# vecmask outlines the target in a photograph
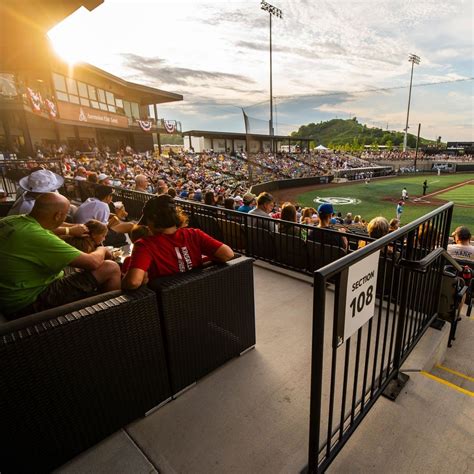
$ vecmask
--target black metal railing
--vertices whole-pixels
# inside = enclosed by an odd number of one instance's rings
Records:
[[[32,159],[26,160],[8,159],[0,161],[0,188],[5,191],[9,200],[14,200],[16,196],[18,187],[18,183],[21,178],[30,174],[32,169],[41,168],[48,169],[62,176],[62,164],[61,159],[50,159],[46,160]]]
[[[309,451],[306,472],[317,473],[325,471],[381,394],[394,398],[406,376],[400,372],[401,365],[437,315],[441,278],[453,208],[453,203],[448,203],[396,231],[337,261],[316,271],[314,275],[314,290]],[[365,322],[351,332],[345,332],[355,317],[374,301],[374,306]],[[327,290],[328,281],[335,281],[334,292]],[[354,277],[358,268],[363,267],[360,279]],[[357,299],[351,299],[354,294],[359,294]]]
[[[313,226],[284,221],[262,216],[249,214],[176,198],[179,206],[187,216],[189,226],[199,228],[213,237],[230,246],[235,252],[301,273],[312,275],[314,271],[356,250],[361,246],[374,240],[358,228],[350,229],[344,233],[334,229],[323,229]],[[143,207],[152,194],[115,187],[114,201],[122,201],[131,220],[138,220],[141,216]],[[68,179],[66,183],[66,195],[70,198],[82,201],[94,195],[94,183]]]

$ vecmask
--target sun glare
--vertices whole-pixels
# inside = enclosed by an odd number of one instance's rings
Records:
[[[71,65],[85,60],[86,58],[88,45],[82,36],[77,33],[83,30],[82,25],[84,21],[84,13],[81,8],[69,17],[48,31],[48,36],[56,53],[63,59]]]

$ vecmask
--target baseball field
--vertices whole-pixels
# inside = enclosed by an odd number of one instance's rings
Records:
[[[408,223],[447,202],[451,201],[455,203],[452,225],[452,229],[460,225],[467,225],[474,233],[474,173],[456,174],[405,176],[382,179],[376,179],[367,184],[363,181],[355,183],[345,183],[322,186],[300,194],[295,190],[294,200],[304,206],[316,207],[322,202],[332,202],[336,211],[345,215],[348,211],[355,215],[360,215],[368,221],[377,216],[384,216],[389,220],[396,216],[396,206],[401,197],[403,188],[407,187],[408,199],[405,204],[401,219],[402,225]],[[426,178],[428,186],[424,197],[423,195],[423,183]]]

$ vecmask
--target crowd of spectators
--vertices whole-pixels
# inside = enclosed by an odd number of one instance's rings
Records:
[[[416,151],[410,150],[404,152],[399,150],[366,150],[360,153],[360,158],[367,162],[388,161],[414,161]],[[443,152],[437,153],[424,153],[423,151],[419,150],[417,154],[417,160],[446,161],[457,161],[470,162],[474,160],[474,156],[472,154],[454,155]]]

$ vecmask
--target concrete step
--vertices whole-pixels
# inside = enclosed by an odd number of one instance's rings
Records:
[[[442,365],[437,364],[430,372],[431,374],[439,378],[457,386],[464,389],[474,393],[474,377],[470,376],[459,371],[451,367],[446,367],[444,364]]]

